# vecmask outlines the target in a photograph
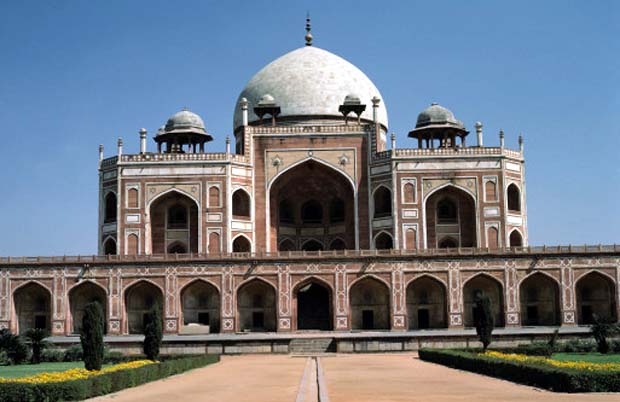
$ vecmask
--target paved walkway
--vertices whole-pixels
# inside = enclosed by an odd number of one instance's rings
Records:
[[[343,354],[322,356],[317,359],[280,355],[261,355],[223,356],[220,363],[192,371],[188,373],[95,399],[92,401],[136,402],[179,401],[247,402],[316,402],[319,394],[327,395],[329,402],[402,402],[503,401],[527,401],[542,400],[546,402],[599,401],[620,401],[620,394],[559,394],[420,361],[415,354]]]

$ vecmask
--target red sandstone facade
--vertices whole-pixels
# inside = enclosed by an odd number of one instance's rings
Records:
[[[120,139],[116,156],[104,158],[100,149],[99,257],[88,259],[0,259],[0,325],[19,333],[30,327],[48,327],[56,336],[78,333],[83,308],[88,301],[99,300],[105,307],[108,334],[141,333],[144,314],[156,303],[162,307],[166,333],[323,330],[406,330],[471,327],[473,295],[481,290],[492,299],[498,326],[550,326],[588,324],[596,314],[617,319],[620,302],[620,253],[615,246],[574,249],[529,248],[528,242],[523,144],[519,137],[519,150],[507,149],[501,132],[499,148],[482,145],[482,124],[476,124],[477,146],[466,146],[468,132],[449,110],[435,104],[422,112],[409,136],[415,148],[397,148],[394,135],[387,145],[387,116],[375,87],[360,71],[328,52],[307,47],[292,52],[261,70],[241,94],[235,115],[234,154],[228,140],[225,153],[204,152],[211,138],[199,116],[185,110],[171,117],[156,134],[157,152],[147,152],[145,130],[140,131],[141,153],[124,155]],[[316,64],[308,80],[320,90],[294,90],[301,77],[281,85],[289,71],[298,71],[303,66]],[[343,90],[361,93],[338,92],[350,80],[354,86]],[[321,72],[331,69],[333,73],[320,82]],[[330,81],[335,74],[338,86]]]

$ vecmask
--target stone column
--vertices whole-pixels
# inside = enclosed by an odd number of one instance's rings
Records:
[[[577,324],[576,315],[576,307],[574,291],[574,274],[572,266],[572,260],[568,258],[564,258],[560,260],[561,286],[562,321],[561,326],[573,326]]]
[[[221,331],[229,333],[235,332],[235,314],[236,310],[234,292],[234,282],[233,267],[228,267],[222,270],[221,287],[221,314],[222,320]]]
[[[392,266],[391,283],[392,327],[393,330],[406,330],[406,291],[403,272],[401,263],[397,263]]]
[[[448,308],[449,318],[448,327],[452,329],[455,328],[463,328],[464,325],[463,320],[462,283],[460,270],[458,262],[448,262],[448,286],[449,304]]]
[[[291,281],[290,270],[288,266],[285,265],[277,267],[278,277],[278,319],[277,332],[290,332],[292,328],[291,307],[292,294],[291,293]]]
[[[335,287],[336,294],[334,300],[335,300],[336,324],[335,329],[341,331],[346,331],[350,329],[348,294],[348,281],[345,264],[339,264],[336,266]]]

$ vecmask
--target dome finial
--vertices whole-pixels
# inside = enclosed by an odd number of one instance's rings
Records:
[[[311,33],[311,24],[310,15],[308,11],[306,21],[306,30],[305,41],[306,41],[305,45],[308,46],[312,46],[312,43],[313,37]]]

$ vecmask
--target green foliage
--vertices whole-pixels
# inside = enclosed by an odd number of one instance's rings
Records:
[[[491,301],[489,297],[479,293],[475,294],[474,317],[474,323],[476,328],[476,332],[480,341],[483,345],[483,350],[486,350],[490,344],[492,339],[492,332],[494,328],[494,320]]]
[[[153,360],[157,360],[159,356],[161,343],[163,338],[163,333],[161,311],[159,304],[155,303],[148,314],[144,331],[144,337],[143,350],[148,359]]]
[[[80,337],[83,353],[83,358],[86,370],[100,370],[104,359],[104,344],[103,340],[104,328],[104,315],[102,307],[99,302],[95,301],[86,305],[82,325]]]
[[[50,335],[45,329],[39,328],[31,328],[26,331],[25,336],[26,339],[31,348],[31,364],[39,364],[41,361],[41,357],[43,350],[49,346],[49,343],[45,339]]]
[[[20,336],[13,334],[7,329],[0,329],[0,351],[5,352],[9,364],[19,364],[26,360],[28,356],[28,349],[22,338]]]
[[[45,384],[7,383],[0,383],[0,393],[2,400],[28,402],[46,401],[51,402],[73,400],[82,400],[118,391],[177,374],[196,368],[205,366],[219,361],[219,355],[202,355],[168,360],[162,362],[158,364],[145,366],[133,369],[128,369],[105,374],[84,380],[79,380]]]
[[[557,346],[557,341],[559,334],[559,329],[556,328],[553,333],[550,337],[547,343],[547,345],[551,351],[555,350]]]
[[[63,362],[64,358],[64,353],[62,350],[54,349],[46,349],[42,352],[41,361],[44,362]]]
[[[618,324],[608,319],[594,315],[594,322],[591,327],[591,332],[597,344],[597,349],[599,353],[605,354],[610,351],[610,346],[607,340],[608,337],[613,335],[619,332]]]
[[[63,361],[68,362],[79,361],[83,360],[83,351],[82,346],[81,344],[77,344],[71,346],[65,350],[64,355]]]
[[[620,392],[620,377],[617,372],[609,371],[592,371],[552,367],[546,365],[495,359],[475,354],[469,351],[461,350],[429,349],[420,349],[419,354],[420,359],[459,369],[470,371],[515,382],[534,386],[558,392]]]

